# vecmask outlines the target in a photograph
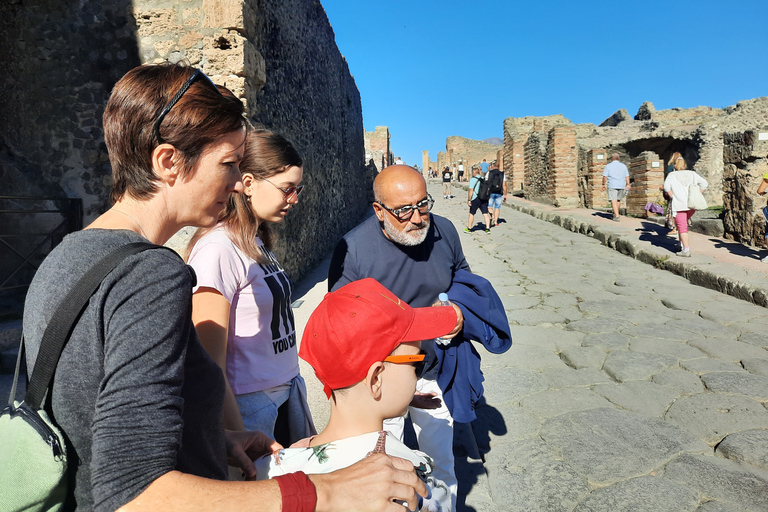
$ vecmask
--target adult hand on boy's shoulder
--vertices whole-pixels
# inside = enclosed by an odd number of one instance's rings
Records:
[[[410,404],[410,408],[411,407],[422,409],[436,409],[440,407],[442,402],[440,398],[437,398],[437,394],[433,392],[431,393],[421,393],[417,391],[414,394],[414,396]]]
[[[409,510],[416,510],[419,495],[428,496],[425,484],[416,475],[413,465],[410,461],[382,454],[374,454],[347,468],[326,474],[309,475],[310,480],[314,483],[317,493],[316,512],[335,511],[370,511],[374,512],[383,511],[399,512],[403,510],[403,506],[393,501],[394,499],[407,502]],[[338,492],[341,488],[345,492]]]
[[[256,476],[256,469],[253,463],[254,460],[266,454],[273,453],[283,448],[282,445],[264,433],[256,431],[239,431],[225,430],[226,445],[227,449],[228,463],[233,466],[241,469],[247,478],[252,478]]]

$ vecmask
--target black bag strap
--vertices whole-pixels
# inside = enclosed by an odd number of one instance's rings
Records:
[[[165,247],[145,242],[134,242],[119,247],[97,262],[75,285],[66,296],[49,321],[44,333],[34,367],[33,373],[26,391],[25,402],[35,410],[39,409],[46,392],[51,383],[55,369],[64,346],[70,335],[74,325],[81,314],[90,298],[107,275],[121,262],[127,257],[149,249]]]

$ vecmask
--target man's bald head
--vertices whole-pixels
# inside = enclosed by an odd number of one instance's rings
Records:
[[[427,195],[426,184],[422,174],[410,166],[404,165],[392,165],[382,170],[375,178],[373,188],[375,200],[382,203],[395,207],[411,204],[410,199],[415,194],[419,200]],[[404,203],[396,204],[403,200],[408,200]]]
[[[618,153],[613,153],[612,156],[612,160],[615,161],[619,160],[619,158],[620,158]]]

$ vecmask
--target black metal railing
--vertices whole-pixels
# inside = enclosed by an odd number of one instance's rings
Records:
[[[83,213],[82,200],[77,198],[8,196],[0,196],[0,293],[16,290],[23,290],[27,288],[39,265],[45,257],[61,240],[67,234],[83,228]]]

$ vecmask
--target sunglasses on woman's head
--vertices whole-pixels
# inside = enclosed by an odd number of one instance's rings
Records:
[[[193,73],[185,82],[180,89],[163,109],[156,120],[153,127],[153,131],[158,143],[162,144],[164,140],[160,135],[159,129],[161,124],[165,117],[180,99],[189,89],[194,82],[199,79],[211,86],[217,93],[221,95],[221,92],[208,76],[199,69],[195,69]]]

